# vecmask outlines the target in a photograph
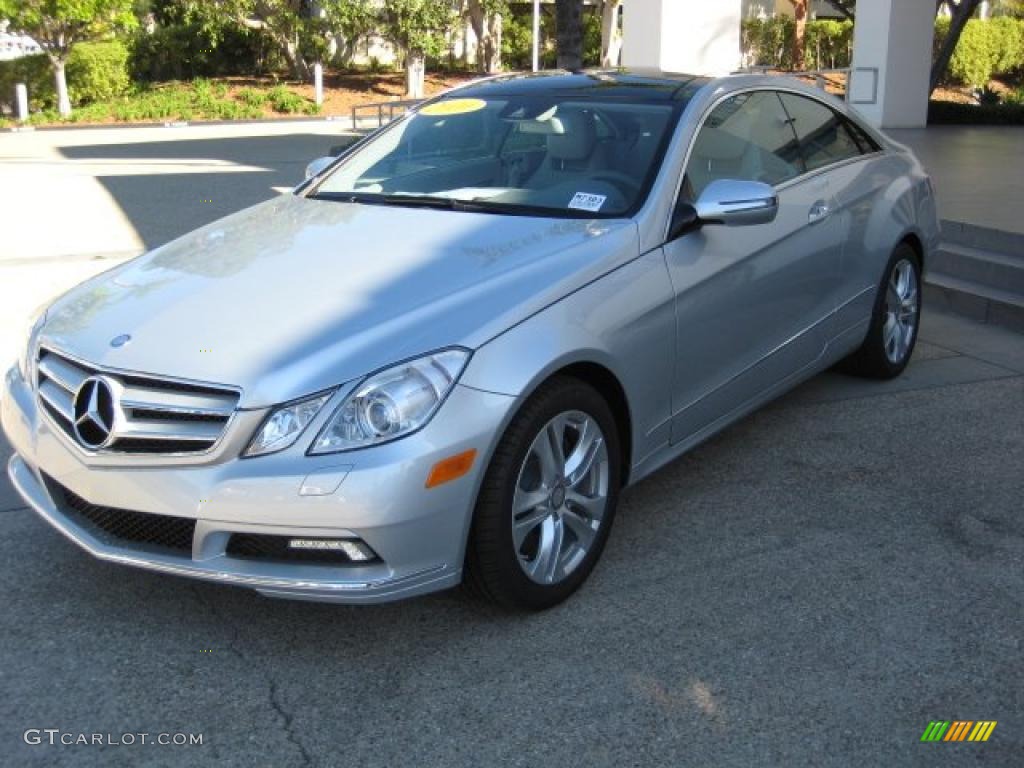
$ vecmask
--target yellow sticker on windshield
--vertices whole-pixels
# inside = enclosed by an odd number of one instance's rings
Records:
[[[470,98],[457,98],[436,102],[422,108],[419,112],[419,114],[430,116],[443,116],[464,114],[474,112],[482,109],[486,106],[486,102],[482,99]]]

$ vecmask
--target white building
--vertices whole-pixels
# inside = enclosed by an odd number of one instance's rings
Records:
[[[12,34],[7,31],[8,25],[7,20],[0,20],[0,61],[16,59],[28,55],[42,53],[42,48],[31,38],[24,35]]]

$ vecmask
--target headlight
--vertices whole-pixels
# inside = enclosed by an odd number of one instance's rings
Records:
[[[41,307],[31,314],[21,337],[22,346],[18,351],[18,367],[22,377],[31,387],[34,383],[34,367],[37,350],[39,332],[45,323],[47,308]]]
[[[244,456],[259,456],[283,450],[293,444],[327,401],[333,393],[329,392],[275,408],[265,420],[262,426],[244,452]]]
[[[312,444],[309,454],[323,454],[350,450],[390,441],[412,433],[427,424],[451,390],[469,358],[469,352],[461,349],[449,349],[397,365],[370,377],[357,386],[338,408]]]

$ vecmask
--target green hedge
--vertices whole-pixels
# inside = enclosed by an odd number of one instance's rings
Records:
[[[66,75],[70,99],[74,107],[123,95],[132,88],[128,67],[128,50],[119,40],[91,43],[79,43],[73,47],[66,64]],[[0,102],[14,105],[14,90],[17,83],[26,83],[29,95],[30,107],[33,111],[56,108],[56,90],[54,76],[48,58],[44,53],[7,61],[0,61]]]
[[[950,76],[957,81],[978,88],[984,87],[995,75],[1009,74],[1024,69],[1024,18],[998,17],[988,20],[972,20],[967,23],[950,63]],[[792,42],[794,22],[792,18],[782,16],[763,20],[751,19],[743,22],[742,47],[749,65],[793,69]],[[848,21],[816,20],[807,23],[805,42],[806,68],[813,69],[849,67],[852,53],[853,23]],[[935,47],[936,52],[949,31],[949,18],[939,18],[936,22]]]
[[[749,19],[744,21],[742,27],[742,49],[748,63],[752,66],[765,66],[781,69],[793,69],[792,44],[795,22],[788,15],[765,19]],[[807,22],[805,36],[805,66],[809,69],[841,68],[850,66],[852,51],[853,23],[849,21],[823,20],[815,20]]]

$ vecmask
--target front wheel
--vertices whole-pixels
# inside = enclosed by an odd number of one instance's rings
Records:
[[[542,610],[563,601],[584,582],[601,554],[612,524],[621,480],[619,444],[615,421],[606,402],[596,390],[580,380],[560,376],[546,383],[520,409],[505,432],[487,470],[474,515],[467,554],[466,581],[468,588],[506,607],[524,610]]]
[[[917,252],[904,242],[896,248],[887,265],[876,299],[869,331],[861,347],[842,363],[842,368],[851,373],[872,378],[887,379],[896,377],[905,369],[912,355],[918,334],[921,306],[921,263]]]

